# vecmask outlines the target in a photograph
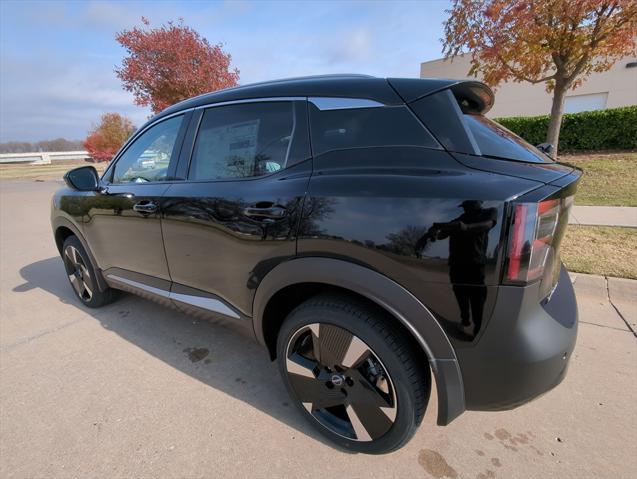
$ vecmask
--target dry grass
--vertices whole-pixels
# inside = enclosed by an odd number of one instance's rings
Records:
[[[626,206],[637,206],[637,152],[626,152],[624,153],[607,153],[572,155],[565,155],[560,157],[560,162],[565,162],[583,169],[584,173],[576,195],[576,204],[583,205]]]
[[[99,174],[104,171],[108,163],[92,163],[81,160],[71,160],[67,161],[55,161],[47,165],[32,165],[10,164],[4,164],[0,165],[0,180],[31,180],[35,181],[56,180],[61,180],[63,176],[67,171],[76,167],[90,165],[95,166]]]
[[[570,271],[609,276],[637,279],[637,228],[631,228],[569,225],[561,247],[562,260]]]

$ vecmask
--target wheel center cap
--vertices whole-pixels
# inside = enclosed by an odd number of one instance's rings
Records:
[[[343,385],[345,381],[344,377],[342,375],[338,374],[333,374],[331,378],[331,382],[335,385],[333,386],[339,387]]]

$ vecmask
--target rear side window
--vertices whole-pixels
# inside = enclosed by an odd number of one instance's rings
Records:
[[[326,110],[321,110],[311,103],[310,108],[310,114],[312,145],[315,156],[334,150],[384,146],[417,146],[431,148],[440,148],[436,141],[406,106],[392,106]]]
[[[254,177],[273,173],[286,167],[295,127],[294,116],[294,102],[279,102],[248,103],[208,108],[202,118],[195,145],[189,176],[193,180],[211,180]]]
[[[544,154],[507,129],[495,122],[481,115],[465,114],[464,118],[475,140],[482,155],[498,158],[528,162],[543,162],[550,161]]]

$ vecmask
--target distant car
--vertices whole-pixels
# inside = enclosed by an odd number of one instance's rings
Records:
[[[466,410],[500,410],[514,408],[551,389],[563,379],[576,340],[577,308],[571,282],[559,258],[560,245],[581,171],[557,162],[484,116],[493,103],[493,92],[480,82],[433,79],[383,79],[351,74],[285,80],[239,87],[197,97],[172,106],[151,119],[124,146],[100,179],[92,167],[81,167],[65,174],[66,185],[53,197],[52,226],[74,292],[86,307],[99,307],[113,300],[115,289],[126,290],[205,317],[223,318],[248,328],[277,362],[289,394],[310,423],[334,443],[354,451],[382,454],[405,445],[422,421],[435,377],[438,425],[446,425]],[[131,167],[148,152],[171,160],[140,170]]]
[[[151,150],[144,153],[138,160],[137,164],[140,169],[153,169],[156,164],[156,157],[157,153]]]

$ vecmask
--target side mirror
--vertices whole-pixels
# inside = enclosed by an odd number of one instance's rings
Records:
[[[268,173],[273,173],[278,171],[281,170],[281,166],[279,163],[271,161],[266,161],[265,164],[265,171]]]
[[[99,178],[96,169],[92,166],[82,166],[68,171],[63,177],[66,184],[72,189],[80,191],[97,191],[99,187]]]
[[[554,151],[554,146],[550,143],[543,143],[536,145],[536,148],[545,154],[549,156],[552,156],[552,152]]]

